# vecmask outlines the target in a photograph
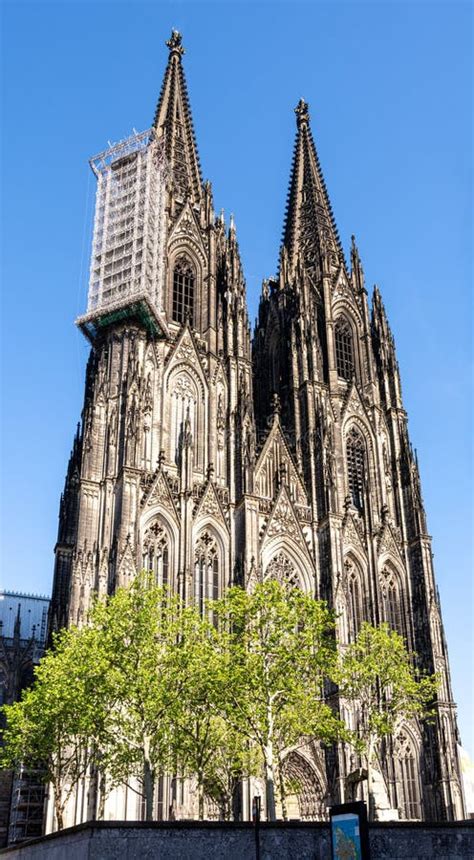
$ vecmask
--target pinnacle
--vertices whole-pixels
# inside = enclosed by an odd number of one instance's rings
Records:
[[[171,35],[170,39],[166,41],[166,46],[170,49],[170,54],[176,53],[181,56],[185,53],[185,49],[182,45],[182,34],[178,30],[172,29]]]
[[[309,121],[309,112],[308,110],[309,106],[307,102],[302,98],[301,98],[298,103],[294,110],[297,118],[297,127],[300,128],[302,124],[307,124]]]

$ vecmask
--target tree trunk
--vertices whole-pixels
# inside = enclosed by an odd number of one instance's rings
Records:
[[[371,738],[369,741],[367,756],[367,785],[368,807],[368,817],[369,821],[375,820],[375,807],[373,793],[373,776],[372,761],[374,750],[374,743]]]
[[[275,801],[274,782],[274,769],[273,746],[270,739],[265,746],[264,753],[265,774],[266,782],[266,804],[267,820],[272,821],[276,819]]]
[[[106,775],[105,770],[99,768],[99,801],[97,813],[97,817],[100,821],[104,819],[105,811],[106,789]]]
[[[197,776],[198,788],[198,817],[201,822],[204,818],[204,795],[203,774],[201,770],[198,770]]]
[[[287,822],[288,818],[286,800],[286,794],[284,782],[282,765],[279,760],[278,768],[279,788],[282,813],[282,819]]]
[[[154,774],[149,759],[145,756],[144,761],[143,775],[145,798],[145,821],[153,821],[154,781]]]
[[[58,831],[62,830],[64,825],[63,811],[63,806],[61,802],[61,792],[54,789],[54,806],[57,825]]]

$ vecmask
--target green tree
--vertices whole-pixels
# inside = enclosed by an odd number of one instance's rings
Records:
[[[104,668],[97,645],[97,633],[88,627],[81,630],[73,627],[55,636],[54,650],[46,654],[36,669],[34,685],[24,692],[21,701],[3,707],[6,724],[3,734],[3,746],[0,752],[0,766],[15,767],[22,763],[41,770],[46,781],[53,785],[54,805],[58,828],[62,828],[66,805],[81,778],[86,774],[92,762],[106,720],[105,698],[103,694]]]
[[[220,632],[201,615],[195,607],[191,606],[182,611],[179,621],[179,640],[172,656],[176,684],[180,691],[179,700],[173,710],[172,746],[176,764],[183,775],[193,776],[197,783],[199,820],[203,819],[205,794],[217,803],[223,818],[227,819],[231,816],[233,796],[241,778],[259,772],[259,764],[249,750],[246,738],[235,732],[232,725],[222,717],[223,704],[221,700],[226,686],[223,682],[223,651]]]
[[[249,743],[248,739],[234,728],[229,722],[222,717],[214,717],[212,736],[213,752],[204,776],[204,786],[205,794],[217,803],[222,819],[229,820],[234,819],[236,794],[243,779],[252,776],[260,776],[262,771],[262,764],[261,755],[257,746]]]
[[[423,676],[414,665],[415,656],[407,651],[403,638],[386,624],[376,627],[364,622],[355,641],[341,653],[338,670],[335,677],[338,683],[341,697],[356,704],[359,717],[357,733],[352,740],[366,762],[369,805],[369,814],[372,819],[375,815],[373,792],[373,769],[381,739],[394,734],[400,724],[405,720],[428,717],[439,683],[435,676]]]
[[[179,598],[154,585],[149,574],[140,574],[129,588],[120,588],[108,602],[97,602],[91,614],[91,626],[97,633],[101,658],[107,666],[106,681],[107,719],[101,745],[101,766],[113,784],[137,780],[145,800],[145,818],[150,821],[153,816],[154,791],[157,775],[173,766],[173,744],[172,733],[174,722],[173,710],[179,702],[181,693],[175,658],[182,609]]]
[[[285,750],[301,742],[303,737],[317,738],[330,743],[341,731],[341,724],[325,700],[324,686],[335,665],[334,617],[325,605],[296,589],[285,588],[275,581],[265,581],[250,594],[239,588],[231,588],[223,599],[212,604],[222,629],[223,657],[221,676],[221,707],[223,716],[234,729],[258,747],[262,755],[266,786],[267,818],[275,820],[275,780],[278,775],[282,806],[285,802],[285,787],[282,775],[282,761]]]

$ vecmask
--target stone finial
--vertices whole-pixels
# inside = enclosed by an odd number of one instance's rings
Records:
[[[307,102],[301,97],[295,109],[295,113],[297,117],[297,125],[299,129],[303,124],[307,124],[309,121],[309,106]]]
[[[273,392],[271,399],[271,408],[273,416],[279,415],[281,411],[281,404],[279,396],[277,392]]]
[[[182,35],[178,30],[173,29],[169,40],[167,40],[166,44],[171,53],[175,52],[182,56],[186,51],[182,45]]]

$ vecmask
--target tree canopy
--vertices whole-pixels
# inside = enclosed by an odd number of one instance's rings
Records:
[[[286,818],[285,756],[310,740],[330,745],[338,739],[352,741],[367,763],[369,795],[371,791],[371,771],[380,739],[393,733],[401,721],[426,716],[436,689],[436,679],[419,676],[400,636],[383,624],[379,629],[364,623],[356,641],[337,654],[334,616],[325,603],[271,580],[258,584],[251,593],[234,586],[219,600],[210,602],[202,616],[197,606],[185,606],[179,597],[159,588],[148,574],[138,575],[129,588],[119,588],[113,596],[95,601],[85,627],[71,627],[55,636],[53,646],[36,668],[34,684],[16,704],[2,708],[6,719],[0,765],[42,765],[45,779],[52,785],[58,829],[63,826],[65,809],[79,781],[86,776],[98,781],[99,816],[103,815],[106,795],[115,786],[126,783],[144,797],[146,819],[153,818],[155,783],[163,773],[193,778],[197,789],[199,818],[204,816],[206,799],[217,806],[222,817],[232,817],[237,788],[244,777],[264,775],[267,818],[276,818],[276,793]],[[358,709],[359,729],[351,733],[339,719],[337,707],[339,697]]]
[[[323,603],[315,600],[298,589],[285,587],[272,579],[260,584],[250,593],[238,588],[231,588],[222,600],[216,602],[213,607],[222,627],[221,645],[223,649],[222,690],[219,706],[224,717],[236,731],[258,747],[263,758],[266,786],[267,817],[275,819],[275,780],[278,779],[281,802],[284,808],[285,792],[282,763],[285,751],[306,738],[316,738],[328,742],[335,740],[342,731],[342,725],[325,699],[324,689],[327,678],[331,676],[336,660],[336,647],[334,635],[334,616]]]
[[[357,731],[349,736],[365,759],[367,768],[369,811],[373,817],[374,812],[372,779],[374,763],[380,741],[385,737],[393,735],[402,722],[429,717],[438,686],[437,676],[423,675],[416,667],[414,654],[407,651],[403,637],[384,623],[377,628],[364,621],[355,641],[341,652],[338,669],[334,676],[338,683],[340,696],[357,708]]]

